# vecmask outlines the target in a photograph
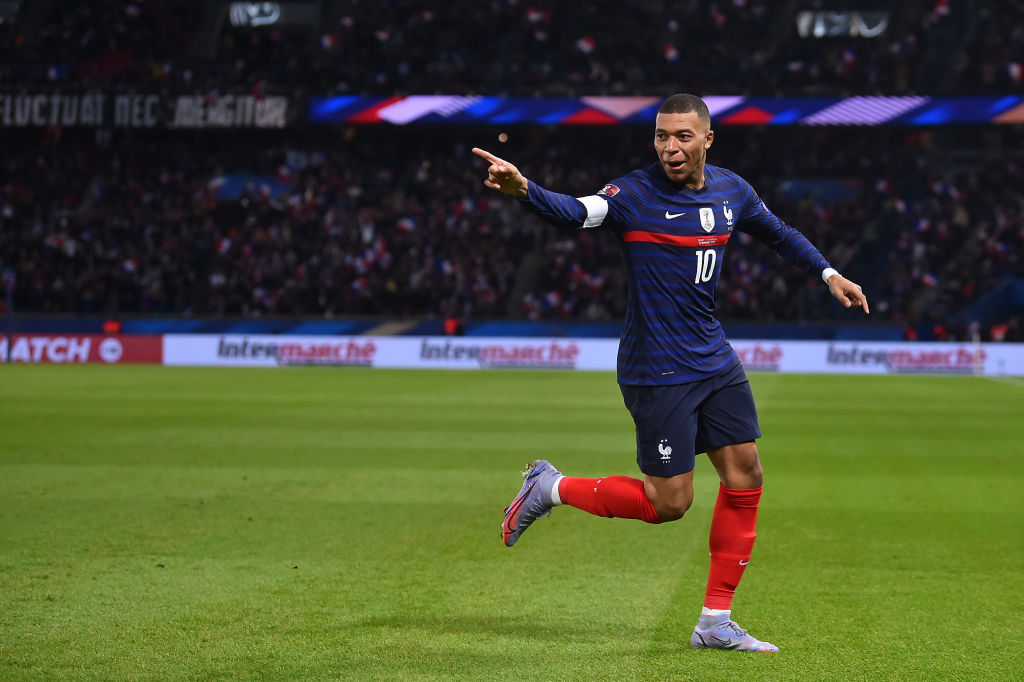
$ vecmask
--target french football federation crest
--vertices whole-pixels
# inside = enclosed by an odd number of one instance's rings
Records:
[[[730,226],[733,224],[733,211],[728,206],[728,200],[723,203],[723,213],[727,221],[727,225]]]
[[[713,209],[708,207],[702,207],[699,211],[701,226],[707,232],[711,232],[715,226],[715,219]]]

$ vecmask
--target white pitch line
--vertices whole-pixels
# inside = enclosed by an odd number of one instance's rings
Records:
[[[995,382],[1013,386],[1020,388],[1024,388],[1024,377],[1014,377],[992,376],[985,375],[982,378]]]

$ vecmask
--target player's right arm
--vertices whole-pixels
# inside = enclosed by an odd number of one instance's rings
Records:
[[[488,177],[484,182],[485,186],[519,198],[524,199],[528,197],[529,182],[514,165],[482,149],[474,147],[472,152],[490,162],[488,169]]]
[[[562,227],[590,228],[600,226],[610,210],[607,198],[595,195],[579,198],[549,191],[537,184],[531,182],[512,164],[482,149],[472,148],[473,153],[489,161],[488,176],[484,183],[488,187],[516,197],[528,205],[540,217],[550,224]]]

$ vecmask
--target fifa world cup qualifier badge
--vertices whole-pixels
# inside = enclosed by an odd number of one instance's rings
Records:
[[[702,228],[707,232],[711,232],[715,226],[715,218],[713,209],[709,207],[701,207],[699,211],[700,220]]]

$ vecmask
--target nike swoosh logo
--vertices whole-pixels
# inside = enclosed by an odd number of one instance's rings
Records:
[[[525,493],[516,498],[513,502],[507,509],[505,515],[506,520],[511,520],[513,525],[517,521],[519,512],[524,504],[526,499],[537,483],[533,483],[525,492]]]
[[[673,214],[666,210],[665,214],[665,218],[668,219],[673,219],[677,217],[685,215],[685,212]]]
[[[743,561],[745,560],[740,560],[738,565],[745,566],[748,564],[749,564],[749,560]]]

